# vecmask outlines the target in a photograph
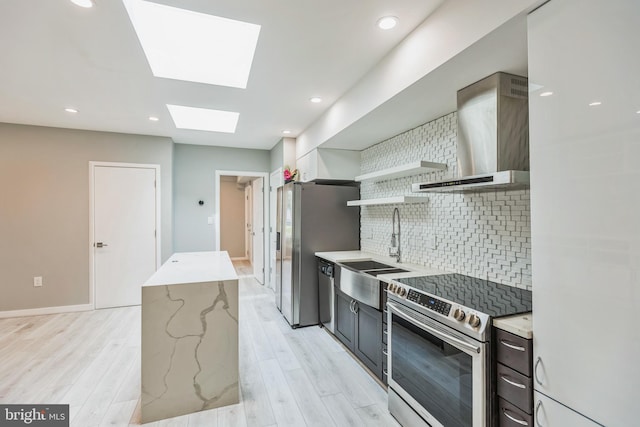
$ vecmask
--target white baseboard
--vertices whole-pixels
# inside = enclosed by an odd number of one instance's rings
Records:
[[[0,311],[0,318],[22,317],[27,316],[33,316],[63,313],[71,312],[90,311],[94,309],[93,304],[82,304],[80,305],[73,305],[53,307],[46,307],[31,309]]]

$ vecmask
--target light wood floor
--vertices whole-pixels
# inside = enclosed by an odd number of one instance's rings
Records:
[[[253,275],[253,268],[250,261],[246,260],[235,260],[237,261],[233,261],[233,264],[239,277],[242,277],[249,276]]]
[[[386,410],[386,393],[326,331],[314,326],[292,330],[275,307],[273,293],[249,277],[240,279],[240,360],[241,400],[240,404],[148,424],[144,426],[206,427],[261,426],[322,426],[399,426]],[[139,425],[140,371],[140,307],[127,307],[86,312],[18,318],[0,320],[0,403],[70,403],[71,426],[83,427]]]

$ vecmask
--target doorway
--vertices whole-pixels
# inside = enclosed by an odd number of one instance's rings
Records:
[[[283,185],[283,175],[282,168],[279,168],[270,174],[269,209],[269,239],[270,243],[269,270],[270,272],[269,285],[275,292],[276,286],[277,254],[276,254],[278,242],[277,225],[277,214],[278,210],[277,195],[277,189]]]
[[[269,274],[267,261],[268,251],[268,231],[265,226],[268,219],[268,206],[269,201],[265,189],[268,178],[267,173],[236,171],[216,171],[215,217],[216,249],[228,252],[233,261],[243,261],[243,274],[249,272],[260,284],[269,285]]]
[[[141,303],[141,286],[156,270],[160,263],[160,239],[158,228],[160,221],[160,165],[150,165],[98,162],[90,162],[90,293],[95,309],[137,305]]]

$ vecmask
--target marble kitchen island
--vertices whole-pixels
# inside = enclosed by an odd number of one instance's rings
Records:
[[[141,422],[145,423],[232,404],[239,403],[238,340],[238,278],[227,252],[174,253],[142,287]]]

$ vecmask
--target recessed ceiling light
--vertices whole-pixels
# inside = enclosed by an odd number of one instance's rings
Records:
[[[322,102],[322,98],[318,97],[312,97],[311,99],[310,97],[310,102],[314,103],[318,103]]]
[[[185,129],[209,131],[229,133],[234,133],[236,129],[239,113],[226,111],[208,109],[166,104],[168,109],[177,128],[181,129]]]
[[[155,121],[155,122],[159,121],[159,118],[154,116],[150,116],[149,119],[151,121]]]
[[[381,18],[377,21],[377,25],[380,29],[387,30],[394,28],[397,24],[398,22],[398,18],[394,16],[386,16]]]
[[[544,92],[539,95],[542,97],[547,97],[553,95],[553,92],[549,91],[545,92]]]
[[[640,110],[639,110],[635,113],[640,114]]]
[[[69,108],[65,108],[65,111],[69,113],[78,113],[78,110],[74,108],[68,107]]]
[[[603,103],[599,101],[595,101],[588,104],[590,106],[598,106],[602,104]]]
[[[246,88],[261,26],[257,25],[140,0],[124,0],[130,18],[141,44],[154,76],[196,82],[239,88]]]
[[[85,8],[89,8],[93,7],[94,3],[93,0],[72,0],[70,1],[78,6]]]
[[[282,133],[285,134],[291,134],[291,131],[289,130],[283,130]]]

